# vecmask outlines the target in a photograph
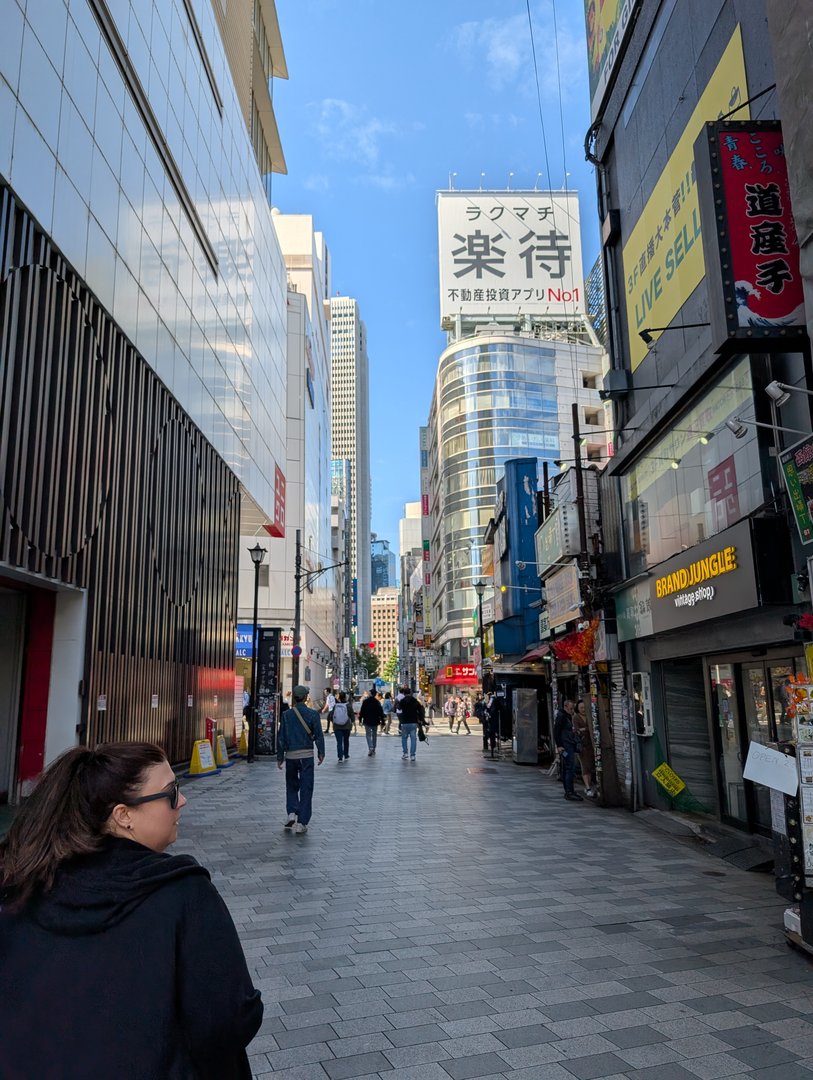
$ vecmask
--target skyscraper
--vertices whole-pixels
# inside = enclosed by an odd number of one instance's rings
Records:
[[[371,535],[371,591],[373,595],[381,588],[395,586],[397,581],[397,567],[395,553],[391,550],[389,541],[378,538],[376,534]]]
[[[356,641],[367,641],[370,635],[371,561],[370,555],[371,499],[369,436],[369,381],[366,328],[360,316],[357,300],[347,297],[335,297],[330,300],[331,315],[332,457],[349,461],[351,468],[351,563],[356,584]]]

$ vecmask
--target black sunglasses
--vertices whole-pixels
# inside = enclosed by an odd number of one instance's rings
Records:
[[[169,799],[171,809],[176,809],[178,804],[179,792],[179,781],[176,779],[170,788],[161,792],[136,798],[128,801],[125,805],[130,806],[135,806],[165,798]]]

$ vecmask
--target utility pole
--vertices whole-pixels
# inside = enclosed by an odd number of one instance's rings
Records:
[[[589,570],[587,543],[587,532],[584,493],[584,483],[581,458],[581,440],[579,424],[578,403],[572,402],[572,420],[576,482],[580,553],[579,560],[581,570]]]
[[[295,588],[294,621],[292,660],[292,688],[299,684],[300,663],[301,605],[302,558],[301,551],[301,530],[297,528],[295,536]]]

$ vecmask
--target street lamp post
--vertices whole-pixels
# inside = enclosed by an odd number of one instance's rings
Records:
[[[480,649],[481,687],[484,698],[485,684],[485,658],[484,637],[483,614],[483,606],[482,602],[486,586],[482,580],[478,580],[474,587],[477,595],[478,603],[478,629]],[[491,750],[491,756],[494,757],[494,742],[492,739]],[[484,727],[488,720],[484,719]]]
[[[254,592],[251,667],[251,696],[250,700],[247,762],[252,763],[255,757],[257,717],[256,718],[257,688],[256,668],[257,662],[258,609],[259,573],[260,566],[268,550],[257,544],[252,548],[248,549],[254,566]]]

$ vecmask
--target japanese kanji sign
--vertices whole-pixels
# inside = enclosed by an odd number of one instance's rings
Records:
[[[813,544],[813,436],[804,438],[780,454],[781,467],[802,544]]]
[[[275,466],[274,514],[274,521],[263,526],[272,537],[285,537],[286,479],[279,466]]]
[[[702,220],[709,237],[704,253],[709,292],[709,308],[714,344],[718,349],[741,350],[743,340],[767,342],[768,347],[791,348],[790,340],[804,332],[805,314],[797,235],[792,214],[782,131],[780,121],[722,121],[706,125],[695,146]]]
[[[577,316],[584,313],[584,291],[580,240],[578,195],[574,192],[442,192],[438,193],[441,319],[460,314]]]
[[[631,369],[635,370],[648,353],[639,333],[642,329],[668,326],[704,276],[703,245],[693,152],[693,145],[705,122],[725,114],[748,99],[741,33],[737,26],[724,52],[631,232],[624,242],[623,260]],[[737,115],[750,116],[746,106]]]

